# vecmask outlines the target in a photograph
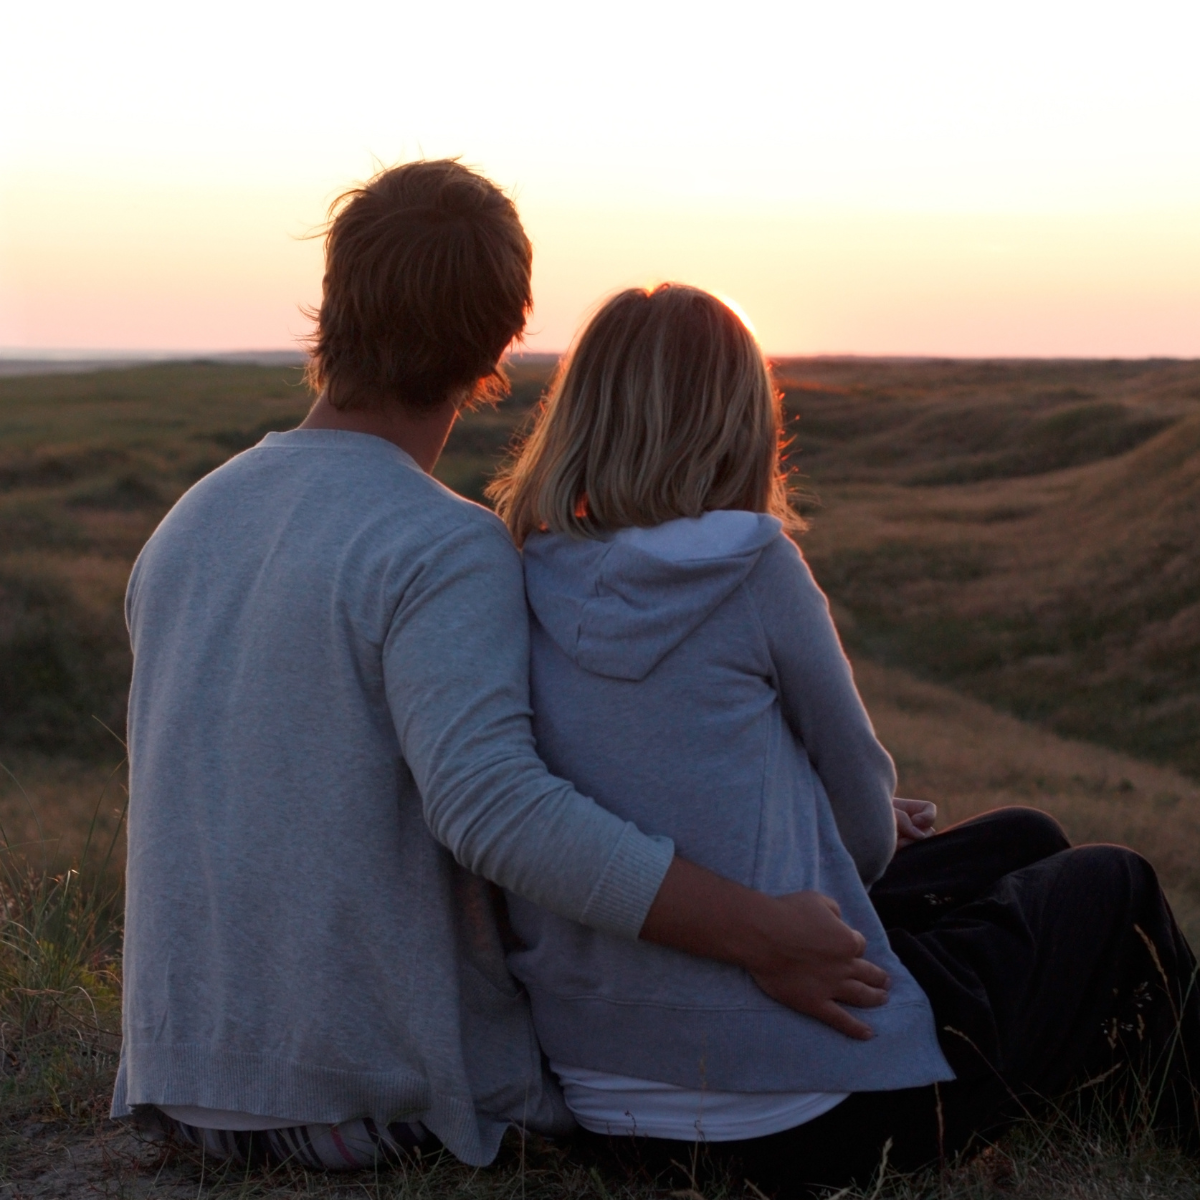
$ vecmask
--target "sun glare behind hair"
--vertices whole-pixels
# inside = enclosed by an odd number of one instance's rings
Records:
[[[754,324],[742,306],[735,300],[728,295],[716,289],[709,289],[712,295],[733,312],[756,340],[758,342],[758,334]]]

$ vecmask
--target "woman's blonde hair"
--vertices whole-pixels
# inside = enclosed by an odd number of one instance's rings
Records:
[[[680,517],[697,517],[711,510],[738,509],[775,514],[792,533],[804,528],[803,522],[790,506],[786,481],[780,467],[781,405],[766,362],[752,333],[732,309],[709,292],[671,282],[652,289],[628,289],[609,299],[589,322],[557,372],[530,434],[487,491],[519,546],[538,529],[589,537],[631,526],[653,526]]]

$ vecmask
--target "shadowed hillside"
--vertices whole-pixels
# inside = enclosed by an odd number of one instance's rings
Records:
[[[0,681],[0,744],[80,754],[111,751],[117,744],[104,727],[121,732],[130,662],[121,607],[124,588],[133,559],[168,507],[189,485],[268,431],[293,426],[308,406],[298,369],[171,364],[71,375],[0,378]]]
[[[797,447],[792,460],[816,498],[806,549],[817,576],[840,606],[843,632],[859,651],[884,662],[905,665],[1067,734],[1090,738],[1200,774],[1200,367],[1193,363],[859,363],[812,360],[781,364]]]

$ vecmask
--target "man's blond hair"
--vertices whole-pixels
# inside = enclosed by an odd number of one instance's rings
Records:
[[[609,299],[589,322],[557,372],[531,433],[488,490],[519,547],[533,531],[546,530],[592,538],[630,525],[647,527],[713,510],[738,509],[774,514],[794,533],[804,525],[789,503],[786,481],[780,469],[781,404],[767,364],[752,332],[730,307],[706,291],[669,282],[653,289],[628,289]]]

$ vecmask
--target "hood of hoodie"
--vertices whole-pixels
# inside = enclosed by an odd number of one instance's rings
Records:
[[[650,528],[628,528],[601,540],[573,538],[562,534],[534,534],[527,540],[524,551],[526,587],[530,606],[545,631],[573,662],[592,673],[618,679],[641,680],[746,579],[764,549],[782,530],[778,518],[744,511],[713,511],[695,519],[681,518]]]

